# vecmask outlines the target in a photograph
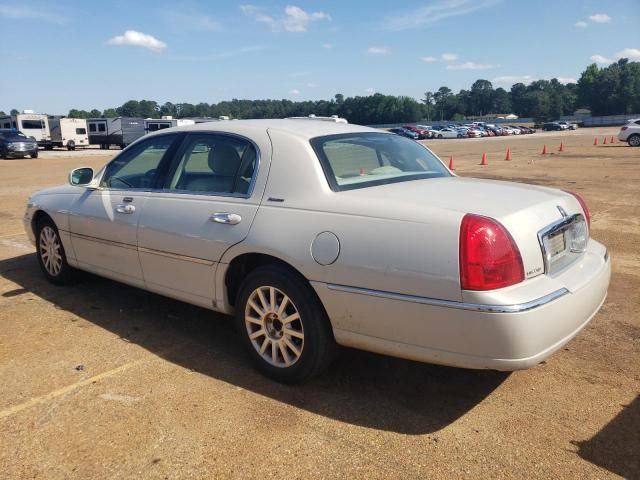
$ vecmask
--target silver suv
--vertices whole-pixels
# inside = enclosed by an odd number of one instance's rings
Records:
[[[631,119],[626,125],[622,127],[618,135],[618,140],[628,142],[630,146],[640,146],[640,119]]]

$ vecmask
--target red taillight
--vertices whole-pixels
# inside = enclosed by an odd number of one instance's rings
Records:
[[[628,129],[628,126],[623,126],[621,129],[621,131],[624,131]]]
[[[573,192],[567,191],[567,193],[568,193],[575,197],[576,199],[579,203],[580,204],[585,216],[588,225],[590,228],[590,212],[585,200],[582,196],[578,194]]]
[[[524,270],[521,255],[511,236],[501,224],[491,218],[470,214],[463,216],[460,231],[459,255],[461,288],[467,290],[491,290],[501,288],[518,283],[524,280]]]

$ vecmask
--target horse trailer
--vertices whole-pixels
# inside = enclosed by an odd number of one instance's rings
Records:
[[[12,128],[18,130],[28,137],[32,137],[37,141],[38,145],[47,148],[52,148],[51,139],[47,115],[34,113],[30,111],[7,116],[0,117],[0,128]]]
[[[154,119],[145,119],[145,132],[149,133],[164,129],[169,128],[186,125],[192,125],[196,123],[194,120],[188,119],[175,119],[168,117],[170,118]]]
[[[51,116],[49,119],[49,125],[51,136],[52,145],[58,147],[65,147],[69,150],[74,150],[79,146],[89,146],[89,140],[87,130],[87,121],[84,119],[60,117]]]
[[[93,118],[87,120],[89,141],[90,145],[99,145],[103,149],[108,149],[112,144],[124,148],[139,138],[145,135],[145,126],[143,118],[129,117],[116,117],[114,118]]]

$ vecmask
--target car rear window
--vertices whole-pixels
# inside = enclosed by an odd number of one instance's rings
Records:
[[[397,135],[382,133],[356,133],[325,136],[313,138],[311,144],[321,163],[329,184],[334,191],[339,191],[420,179],[452,176],[445,166],[426,148],[422,144]]]

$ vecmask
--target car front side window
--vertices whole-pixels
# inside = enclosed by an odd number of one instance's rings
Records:
[[[173,174],[170,174],[165,188],[178,191],[203,193],[212,194],[245,196],[249,195],[250,186],[256,169],[257,159],[257,151],[253,144],[243,138],[220,134],[209,134],[201,133],[188,136],[173,168]]]
[[[107,166],[101,181],[100,186],[104,188],[131,189],[148,189],[152,188],[157,177],[159,168],[163,160],[167,155],[171,147],[176,140],[177,135],[164,135],[145,140],[133,146],[118,156],[111,162]]]

